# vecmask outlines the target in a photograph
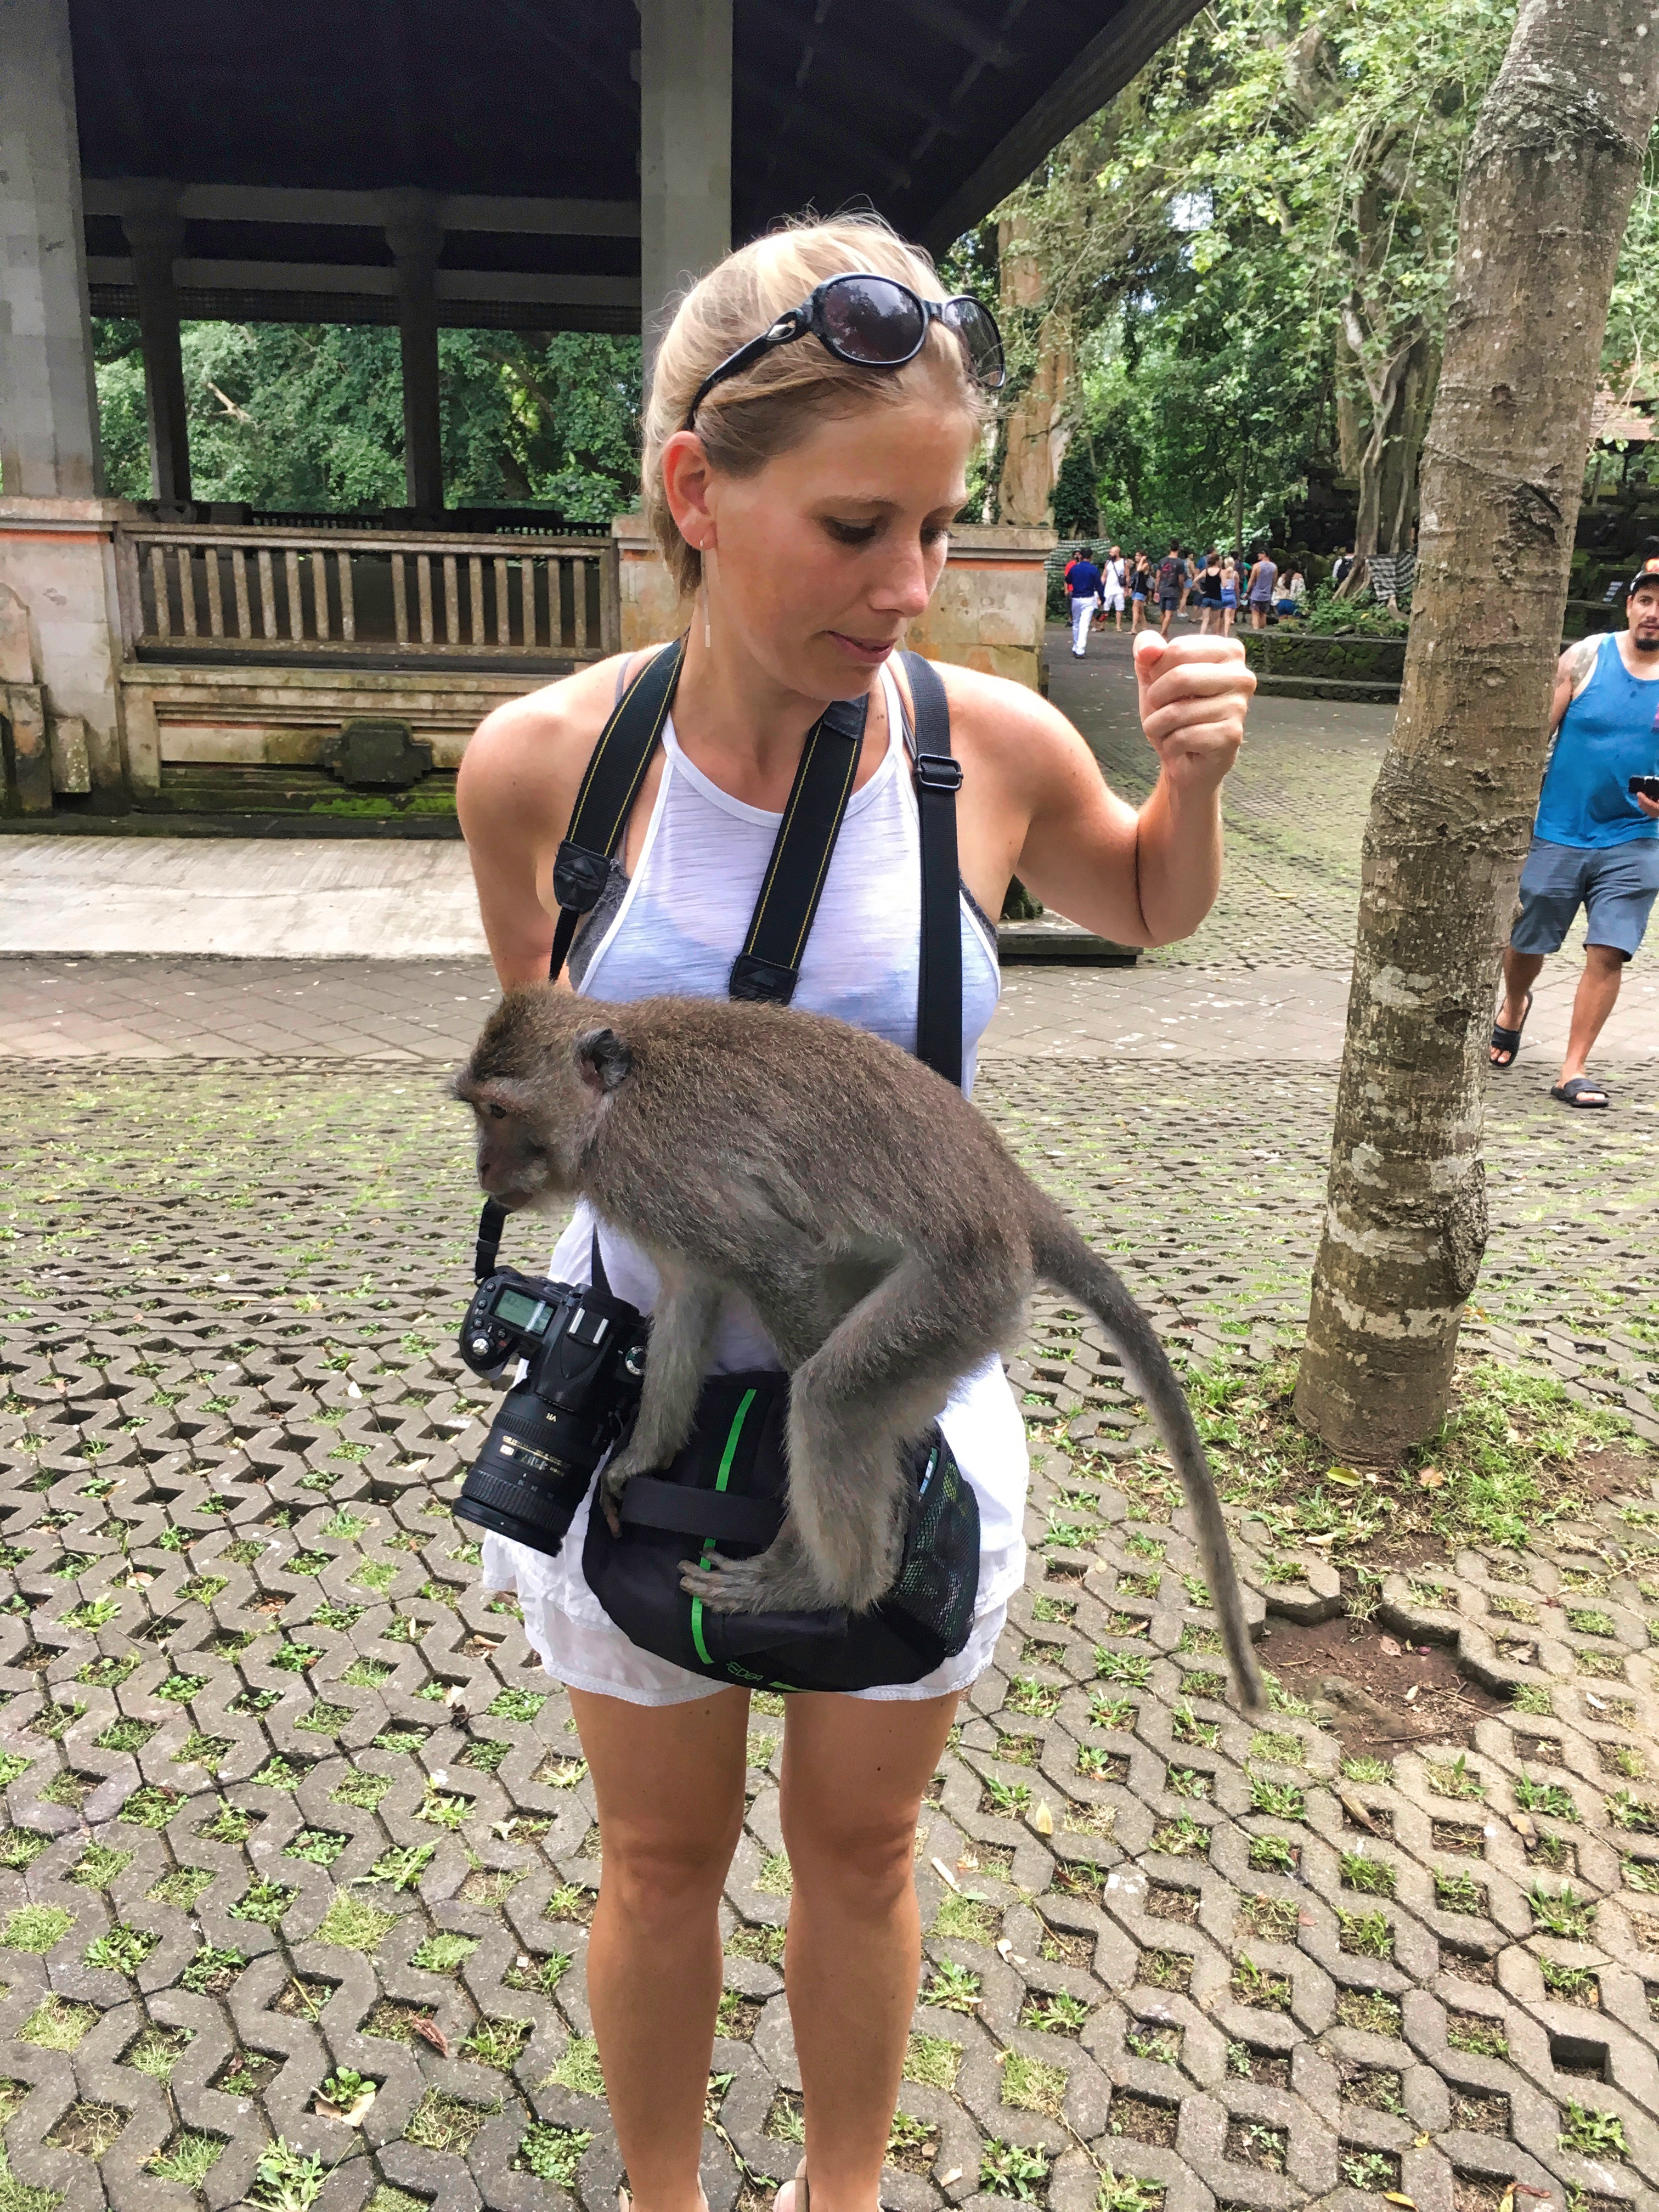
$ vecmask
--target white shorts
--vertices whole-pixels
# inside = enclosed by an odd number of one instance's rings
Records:
[[[1026,1562],[1024,1527],[1029,1468],[1023,1419],[1000,1358],[991,1358],[954,1386],[939,1423],[980,1509],[980,1576],[975,1611],[965,1649],[918,1681],[844,1693],[874,1701],[924,1700],[964,1689],[990,1664],[1012,1594],[1023,1583]],[[643,1650],[610,1620],[581,1571],[592,1493],[575,1515],[559,1553],[552,1558],[491,1534],[482,1548],[483,1588],[516,1591],[527,1639],[555,1680],[641,1706],[669,1705],[706,1698],[726,1686]],[[615,1294],[647,1311],[654,1299],[655,1272],[628,1241],[606,1227],[601,1232],[606,1272]],[[723,1322],[714,1364],[729,1371],[775,1364],[775,1353],[750,1316]],[[557,1281],[586,1281],[593,1217],[580,1204],[554,1253],[548,1272]]]
[[[1125,602],[1121,587],[1115,588],[1109,586],[1104,592],[1101,604],[1103,611],[1119,613],[1124,611]]]

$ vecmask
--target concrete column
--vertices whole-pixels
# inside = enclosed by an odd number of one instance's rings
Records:
[[[102,491],[84,246],[81,179],[67,0],[0,0],[0,487],[7,495],[87,499]]]
[[[732,0],[637,0],[640,15],[641,302],[647,379],[666,301],[721,258],[731,246]]]
[[[389,202],[386,233],[397,270],[405,441],[406,495],[409,506],[422,513],[438,514],[444,506],[435,271],[443,241],[432,195],[413,191],[394,195]]]
[[[146,393],[152,496],[167,505],[186,505],[191,499],[191,470],[175,266],[185,230],[176,210],[176,196],[169,186],[165,194],[123,215],[123,227],[131,249],[137,299]]]

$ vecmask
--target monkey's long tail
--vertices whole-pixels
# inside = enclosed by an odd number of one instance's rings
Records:
[[[1267,1702],[1254,1656],[1225,1524],[1206,1455],[1188,1400],[1146,1313],[1114,1269],[1089,1247],[1046,1197],[1034,1210],[1031,1228],[1033,1267],[1038,1277],[1074,1298],[1096,1316],[1118,1352],[1130,1387],[1146,1406],[1177,1470],[1193,1514],[1205,1575],[1220,1620],[1225,1652],[1241,1705],[1248,1711],[1260,1710]]]

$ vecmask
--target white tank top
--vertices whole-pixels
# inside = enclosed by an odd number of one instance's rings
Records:
[[[633,878],[614,863],[605,891],[572,950],[569,976],[579,994],[618,1003],[653,995],[726,996],[731,964],[742,949],[781,817],[732,798],[684,756],[670,719],[664,726],[664,769]],[[836,1017],[913,1051],[915,1041],[921,932],[920,823],[905,746],[902,702],[890,670],[882,669],[890,742],[878,771],[850,799],[800,966],[793,1006]],[[1006,1599],[1024,1576],[1023,1510],[1028,1470],[1024,1427],[999,1359],[962,1378],[940,1421],[958,1462],[980,1499],[981,1520],[981,1609]],[[964,1089],[970,1089],[978,1044],[1000,995],[994,931],[963,888],[961,896]],[[778,1365],[777,1354],[746,1300],[728,1298],[716,1339],[714,1372]],[[656,1270],[632,1241],[599,1223],[601,1251],[613,1293],[647,1313],[654,1302]],[[580,1204],[549,1266],[553,1279],[583,1285],[589,1278],[592,1214]],[[554,1566],[579,1574],[580,1533],[575,1528]],[[563,1601],[580,1617],[585,1610],[574,1588]]]

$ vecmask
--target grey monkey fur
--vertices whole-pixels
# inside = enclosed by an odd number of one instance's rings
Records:
[[[778,1539],[750,1561],[684,1562],[682,1587],[712,1607],[737,1612],[869,1607],[892,1586],[905,1531],[901,1446],[926,1431],[958,1377],[1014,1340],[1033,1284],[1047,1282],[1094,1313],[1118,1352],[1128,1383],[1146,1404],[1182,1480],[1237,1694],[1248,1710],[1264,1702],[1222,1513],[1189,1406],[1148,1320],[1123,1283],[1015,1164],[984,1118],[951,1085],[898,1048],[842,1023],[773,1006],[677,996],[609,1005],[542,986],[510,992],[488,1023],[453,1089],[477,1115],[479,1182],[505,1207],[555,1207],[579,1194],[647,1253],[661,1277],[633,1437],[600,1476],[608,1514],[632,1474],[665,1466],[689,1434],[724,1295],[747,1297],[790,1374],[788,1509]]]

